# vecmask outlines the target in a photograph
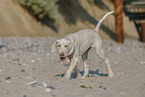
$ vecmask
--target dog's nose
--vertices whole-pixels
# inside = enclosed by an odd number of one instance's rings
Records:
[[[62,52],[61,51],[60,56],[64,56],[64,53]]]

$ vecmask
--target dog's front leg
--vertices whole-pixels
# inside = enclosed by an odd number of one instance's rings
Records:
[[[78,70],[77,64],[75,68],[74,67],[74,71],[76,75],[76,76],[78,79],[81,78],[81,74],[79,68]]]
[[[76,66],[78,62],[79,58],[77,57],[73,57],[71,61],[71,63],[67,71],[64,76],[64,78],[68,78],[67,79],[71,78],[71,74],[74,69]]]

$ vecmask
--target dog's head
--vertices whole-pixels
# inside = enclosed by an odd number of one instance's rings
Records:
[[[70,43],[72,42],[68,40],[63,38],[63,39],[58,40],[52,44],[51,49],[51,53],[56,52],[56,50],[59,54],[60,58],[61,61],[65,61],[66,57],[67,57],[72,54],[72,53],[74,49],[74,47],[72,43]]]

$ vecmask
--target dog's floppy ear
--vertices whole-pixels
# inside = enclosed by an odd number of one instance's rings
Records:
[[[56,45],[58,42],[58,40],[54,42],[51,47],[51,53],[56,52]]]

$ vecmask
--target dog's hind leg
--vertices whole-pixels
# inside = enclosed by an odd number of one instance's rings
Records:
[[[97,55],[98,55],[98,57],[102,59],[106,66],[108,75],[110,77],[114,77],[113,73],[111,69],[110,63],[108,58],[105,57],[104,49],[103,48],[101,44],[99,48],[97,47],[95,47]]]
[[[85,52],[83,53],[82,58],[84,65],[84,73],[82,77],[84,80],[87,76],[88,78],[89,70],[89,65],[87,63],[88,53],[90,49],[90,48]]]

